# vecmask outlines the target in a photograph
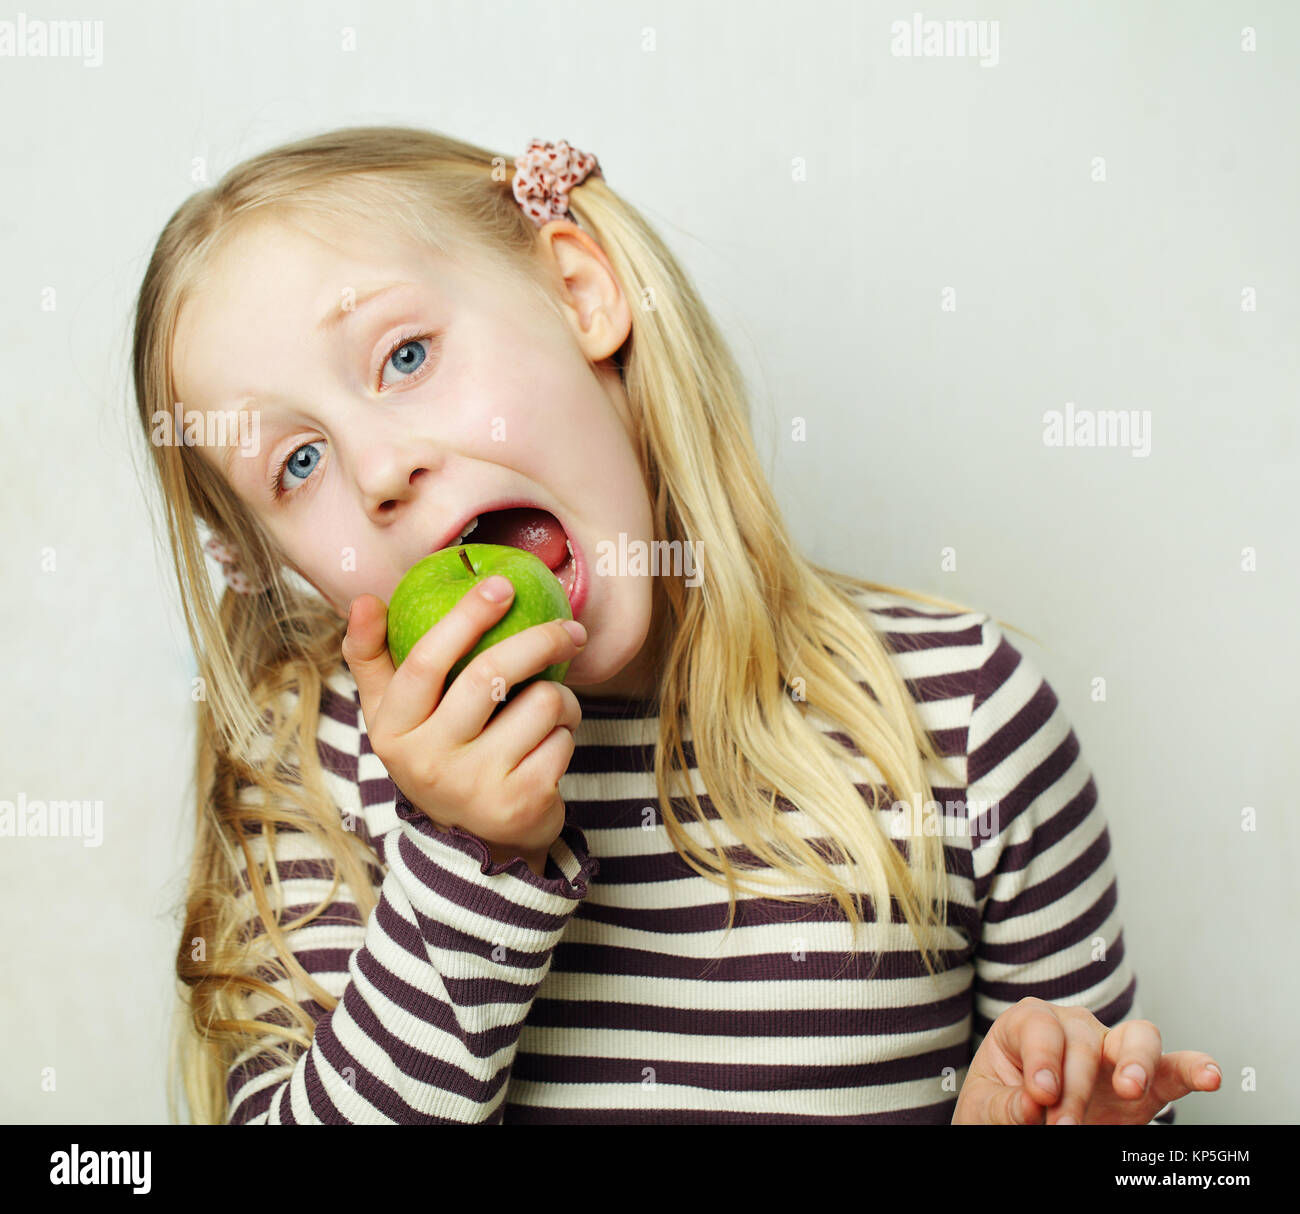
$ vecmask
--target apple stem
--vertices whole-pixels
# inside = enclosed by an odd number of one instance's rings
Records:
[[[463,546],[459,551],[459,555],[466,568],[472,576],[476,576],[476,572],[471,563]]]

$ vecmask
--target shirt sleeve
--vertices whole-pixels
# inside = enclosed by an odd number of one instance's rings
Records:
[[[983,623],[983,661],[976,682],[968,742],[967,802],[980,937],[975,954],[972,1058],[996,1017],[1023,998],[1033,996],[1055,1004],[1086,1007],[1107,1027],[1143,1016],[1136,998],[1137,981],[1126,955],[1109,834],[1094,779],[1053,690],[1032,662],[1013,646],[994,619]],[[1147,1124],[1174,1124],[1175,1110],[1170,1101]]]
[[[401,825],[382,838],[387,867],[376,906],[365,924],[342,882],[326,915],[287,933],[286,940],[300,964],[339,1002],[328,1012],[282,979],[271,984],[299,1003],[315,1022],[308,1051],[272,1035],[235,1058],[227,1075],[228,1124],[498,1124],[520,1032],[563,932],[598,869],[580,829],[568,824],[551,848],[544,877],[536,875],[522,858],[495,863],[484,840],[458,828],[441,832],[399,792],[395,809]],[[275,869],[284,892],[285,923],[320,903],[330,889],[333,869],[311,834],[277,827]],[[260,996],[262,1010],[252,1018],[284,1025],[286,1009],[275,1010],[271,996]],[[292,1067],[265,1049],[271,1042],[298,1054]],[[264,863],[264,846],[253,853]]]

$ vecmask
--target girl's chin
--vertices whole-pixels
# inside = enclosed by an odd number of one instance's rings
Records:
[[[590,686],[594,687],[612,677],[618,671],[607,671],[592,666],[585,649],[570,661],[569,668],[564,681],[569,686],[585,690]]]
[[[585,651],[572,660],[564,681],[573,690],[589,696],[634,699],[649,698],[651,694],[635,676],[634,663],[630,659],[615,667],[587,662]]]
[[[602,662],[593,662],[587,651],[590,645],[571,660],[564,682],[573,689],[586,693],[614,695],[618,692],[603,690],[603,685],[615,679],[627,663],[614,667]]]

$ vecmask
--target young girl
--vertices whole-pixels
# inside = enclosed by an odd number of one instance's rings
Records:
[[[159,238],[139,294],[133,356],[138,408],[160,482],[185,615],[200,666],[196,847],[177,962],[185,1013],[178,1033],[186,1098],[196,1120],[235,1123],[1048,1123],[1173,1121],[1172,1100],[1219,1084],[1203,1052],[1163,1053],[1158,1029],[1139,1018],[1098,791],[1050,687],[988,614],[824,569],[800,555],[776,510],[748,431],[743,379],[687,276],[645,221],[607,185],[593,155],[536,140],[517,161],[423,130],[367,127],[308,138],[251,159],[179,207]],[[412,563],[465,537],[532,549],[560,578],[579,624],[538,624],[484,651],[444,690],[446,672],[511,605],[475,587],[394,668],[386,648],[386,601]],[[505,702],[508,689],[558,661],[570,662],[565,684],[538,679]],[[229,583],[215,598],[197,523]],[[162,414],[185,420],[185,441],[160,441]]]

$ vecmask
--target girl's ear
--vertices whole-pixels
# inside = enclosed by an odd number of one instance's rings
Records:
[[[611,363],[617,370],[621,378],[625,378],[626,359],[630,353],[631,339],[631,335],[610,358]]]
[[[631,332],[632,324],[630,307],[604,252],[589,234],[568,220],[556,220],[545,225],[539,232],[541,255],[549,261],[558,284],[560,302],[575,337],[590,362],[595,363],[610,358],[623,348]]]

